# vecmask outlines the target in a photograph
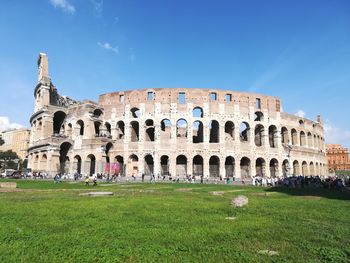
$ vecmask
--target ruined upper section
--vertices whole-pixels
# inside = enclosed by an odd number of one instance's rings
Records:
[[[38,82],[44,84],[49,85],[51,81],[49,76],[48,59],[47,55],[44,53],[39,53],[38,62],[37,60],[38,68]]]

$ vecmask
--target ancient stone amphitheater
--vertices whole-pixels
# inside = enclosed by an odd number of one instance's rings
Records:
[[[327,171],[323,128],[320,116],[314,121],[283,112],[281,100],[276,97],[228,90],[179,88],[161,88],[116,92],[100,95],[98,103],[87,101],[80,102],[59,95],[49,76],[47,55],[40,53],[38,61],[38,83],[35,89],[35,113],[30,117],[31,129],[30,146],[28,150],[29,167],[35,172],[46,172],[51,176],[57,173],[80,173],[90,175],[99,173],[119,174],[123,176],[142,175],[177,176],[232,177],[249,180],[252,176],[279,177],[293,174],[298,175],[324,175]]]

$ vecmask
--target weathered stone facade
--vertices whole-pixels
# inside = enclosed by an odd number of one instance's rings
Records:
[[[126,176],[145,174],[183,176],[187,174],[207,177],[232,176],[243,179],[248,179],[255,174],[261,174],[267,177],[283,176],[288,174],[323,175],[327,172],[327,161],[325,152],[324,133],[321,117],[316,122],[283,112],[280,98],[257,94],[211,89],[163,88],[115,92],[101,95],[98,103],[90,101],[79,102],[59,96],[48,75],[48,62],[46,54],[40,54],[38,63],[39,69],[39,83],[35,89],[35,111],[30,120],[32,130],[29,151],[29,164],[33,171],[45,171],[52,175],[59,172],[92,174],[97,173],[116,172]]]
[[[327,144],[326,147],[327,156],[328,162],[328,166],[329,170],[333,172],[337,170],[350,170],[350,162],[349,153],[348,149],[338,144]]]

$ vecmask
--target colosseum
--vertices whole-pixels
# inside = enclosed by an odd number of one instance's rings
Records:
[[[279,177],[291,175],[325,175],[327,168],[323,124],[320,116],[314,121],[283,112],[280,98],[251,93],[212,89],[186,88],[155,88],[117,92],[100,95],[98,103],[89,100],[76,101],[68,97],[59,95],[49,76],[47,55],[40,53],[38,60],[38,83],[34,89],[35,109],[30,119],[31,129],[30,145],[28,149],[28,164],[33,172],[45,172],[50,176],[60,173],[93,175],[99,173],[119,174],[121,176],[157,175],[162,176],[201,176],[205,178],[232,177],[242,180],[249,180],[252,176]]]

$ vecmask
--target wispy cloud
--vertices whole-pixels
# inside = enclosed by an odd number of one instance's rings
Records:
[[[73,14],[75,13],[75,8],[72,4],[67,1],[69,0],[50,0],[50,2],[55,8],[59,8],[68,13]]]
[[[326,120],[324,124],[325,135],[325,139],[327,143],[338,144],[340,144],[349,148],[350,148],[350,131],[341,129],[331,124],[329,120]]]
[[[109,50],[115,53],[115,54],[119,54],[119,49],[116,45],[116,47],[113,47],[110,43],[106,42],[104,43],[98,42],[98,45],[102,48],[106,50]]]
[[[23,126],[19,124],[10,122],[9,118],[5,116],[0,116],[0,129],[1,131],[15,129],[22,128]]]
[[[98,16],[100,16],[102,14],[103,8],[103,0],[90,0],[93,6],[95,14]]]
[[[304,118],[306,114],[303,110],[299,109],[295,114],[295,115],[300,117],[303,118]]]

